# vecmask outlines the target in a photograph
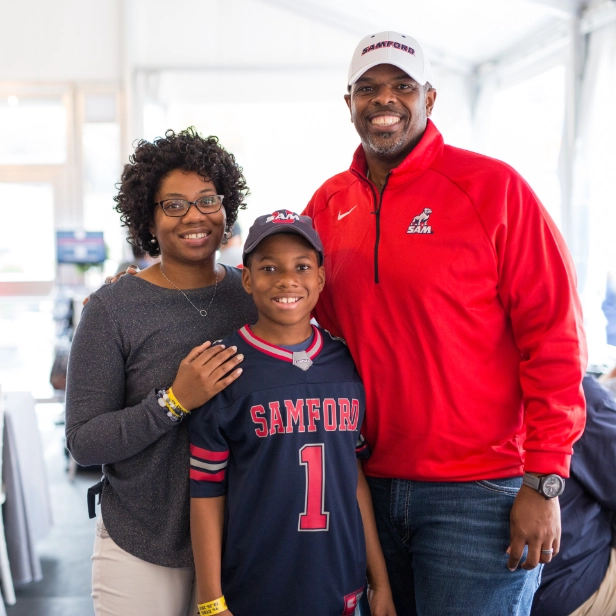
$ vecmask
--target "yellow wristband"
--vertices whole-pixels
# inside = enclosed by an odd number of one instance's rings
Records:
[[[188,410],[182,406],[175,396],[173,392],[171,387],[168,388],[166,392],[168,396],[170,399],[180,411],[188,415],[189,411],[190,410]]]
[[[224,596],[216,600],[210,602],[204,603],[198,605],[198,612],[199,616],[208,616],[217,614],[224,611],[228,609]]]

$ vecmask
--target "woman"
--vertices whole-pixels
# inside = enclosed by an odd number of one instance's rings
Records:
[[[129,231],[129,241],[161,261],[133,276],[126,276],[94,293],[84,310],[72,346],[68,374],[66,410],[67,443],[73,457],[82,465],[103,464],[104,479],[101,513],[97,523],[93,560],[93,594],[96,616],[184,616],[197,610],[192,596],[194,574],[189,532],[188,464],[189,449],[184,412],[200,406],[240,375],[241,356],[231,359],[235,349],[211,348],[209,341],[221,339],[248,322],[257,321],[253,302],[242,288],[239,269],[216,264],[215,255],[225,233],[231,229],[248,190],[241,169],[213,136],[204,140],[192,128],[177,134],[172,131],[152,143],[141,140],[123,173],[116,207]]]

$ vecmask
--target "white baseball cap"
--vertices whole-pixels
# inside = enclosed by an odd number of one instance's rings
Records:
[[[349,70],[348,79],[348,86],[352,85],[368,70],[380,64],[391,64],[401,69],[421,85],[427,82],[434,86],[432,70],[428,59],[417,40],[410,36],[390,31],[385,31],[377,34],[369,35],[362,39],[355,50]]]

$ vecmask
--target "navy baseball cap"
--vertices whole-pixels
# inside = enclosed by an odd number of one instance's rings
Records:
[[[319,236],[312,224],[312,219],[308,216],[300,215],[294,212],[287,210],[279,210],[268,215],[264,215],[257,218],[249,230],[247,238],[244,245],[243,254],[243,264],[246,265],[246,261],[248,254],[254,250],[261,241],[272,235],[282,233],[287,233],[299,235],[308,241],[319,255],[319,264],[323,264],[323,247]]]

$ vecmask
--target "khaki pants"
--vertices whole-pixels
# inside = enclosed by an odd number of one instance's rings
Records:
[[[616,549],[612,548],[611,557],[609,566],[603,581],[597,591],[569,616],[616,616]]]
[[[96,534],[92,559],[92,596],[96,616],[194,616],[197,612],[194,568],[175,568],[165,567],[146,562],[124,551],[111,539],[105,528],[100,516],[96,525]]]

